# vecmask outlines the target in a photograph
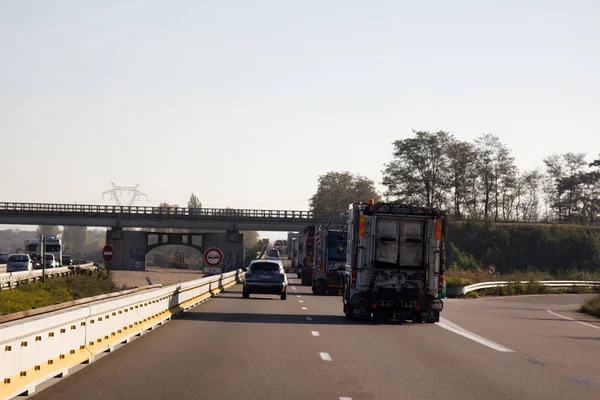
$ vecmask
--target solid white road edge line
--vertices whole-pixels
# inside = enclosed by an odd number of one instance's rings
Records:
[[[444,318],[440,318],[440,322],[435,324],[445,329],[462,336],[486,346],[495,350],[502,352],[513,352],[513,350],[503,346],[484,338],[464,329],[448,320]]]
[[[312,336],[320,336],[318,331],[311,331]]]
[[[600,327],[584,322],[580,321],[561,315],[550,310],[545,310],[549,313],[558,317],[575,322],[576,322],[583,325],[597,329],[600,329]]]
[[[330,355],[328,353],[324,352],[321,352],[319,353],[322,360],[327,361],[332,361],[332,359]]]

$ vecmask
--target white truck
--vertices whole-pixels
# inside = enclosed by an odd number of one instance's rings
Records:
[[[438,322],[443,303],[439,295],[444,290],[444,241],[446,225],[443,213],[439,209],[401,204],[377,203],[370,201],[366,203],[352,203],[347,213],[348,225],[348,247],[343,289],[343,311],[348,319],[403,320],[432,323]]]

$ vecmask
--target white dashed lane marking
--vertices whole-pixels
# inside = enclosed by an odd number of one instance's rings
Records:
[[[322,360],[327,361],[332,361],[332,359],[329,353],[323,352],[321,352],[319,353]]]
[[[307,310],[307,308],[306,307],[302,307],[302,310]]]
[[[339,400],[352,400],[352,398],[350,397],[339,397]]]
[[[318,331],[311,331],[312,336],[320,336]]]
[[[303,303],[304,301],[303,300],[299,300],[299,303]]]

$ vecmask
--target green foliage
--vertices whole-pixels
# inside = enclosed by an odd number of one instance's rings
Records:
[[[36,237],[38,237],[42,234],[47,235],[56,235],[61,233],[61,231],[58,225],[39,225],[36,233]]]
[[[244,231],[243,234],[243,243],[245,252],[245,256],[244,265],[247,265],[248,263],[256,258],[256,254],[262,250],[263,244],[259,236],[258,232],[252,231]]]
[[[331,171],[319,177],[317,192],[310,198],[310,207],[312,211],[323,212],[342,212],[347,210],[349,204],[358,201],[367,201],[370,199],[378,200],[379,196],[375,188],[373,181],[361,175],[356,175],[346,171],[340,172]]]
[[[585,301],[582,305],[580,309],[580,311],[597,317],[600,317],[600,295],[598,295],[590,299]]]
[[[202,208],[202,204],[198,197],[193,193],[191,193],[190,198],[187,205],[188,208]]]
[[[88,228],[84,226],[65,226],[63,232],[63,236],[64,254],[70,254],[74,251],[81,251],[88,246]]]
[[[483,268],[490,264],[494,264],[500,273],[508,274],[514,271],[542,270],[547,272],[547,276],[591,276],[600,272],[600,229],[586,226],[543,224],[514,224],[488,223],[468,221],[449,223],[447,264],[463,269],[472,269]]]
[[[443,201],[442,194],[447,181],[448,167],[448,148],[453,139],[449,133],[442,131],[433,133],[426,131],[413,131],[414,137],[398,140],[393,143],[394,147],[393,160],[384,167],[383,184],[388,188],[385,194],[391,196],[401,201],[419,205],[432,206],[441,206]]]
[[[89,275],[73,275],[62,278],[50,278],[44,283],[39,281],[22,285],[19,290],[4,291],[0,292],[0,315],[4,315],[21,311],[29,310],[70,301],[118,291],[118,288],[110,278],[109,274],[103,271],[97,271]]]

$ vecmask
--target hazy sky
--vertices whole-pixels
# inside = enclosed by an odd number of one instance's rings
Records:
[[[194,191],[206,207],[235,207],[306,209],[319,175],[331,170],[347,170],[363,174],[380,184],[383,165],[391,159],[392,141],[410,136],[412,130],[446,130],[466,141],[488,132],[496,133],[512,150],[521,169],[541,166],[544,157],[554,152],[587,152],[590,159],[600,153],[600,1],[399,1],[161,1],[9,0],[0,2],[0,129],[1,140],[0,201],[103,203],[101,193],[110,188],[110,181],[123,185],[139,184],[152,205],[162,201],[183,205]]]

